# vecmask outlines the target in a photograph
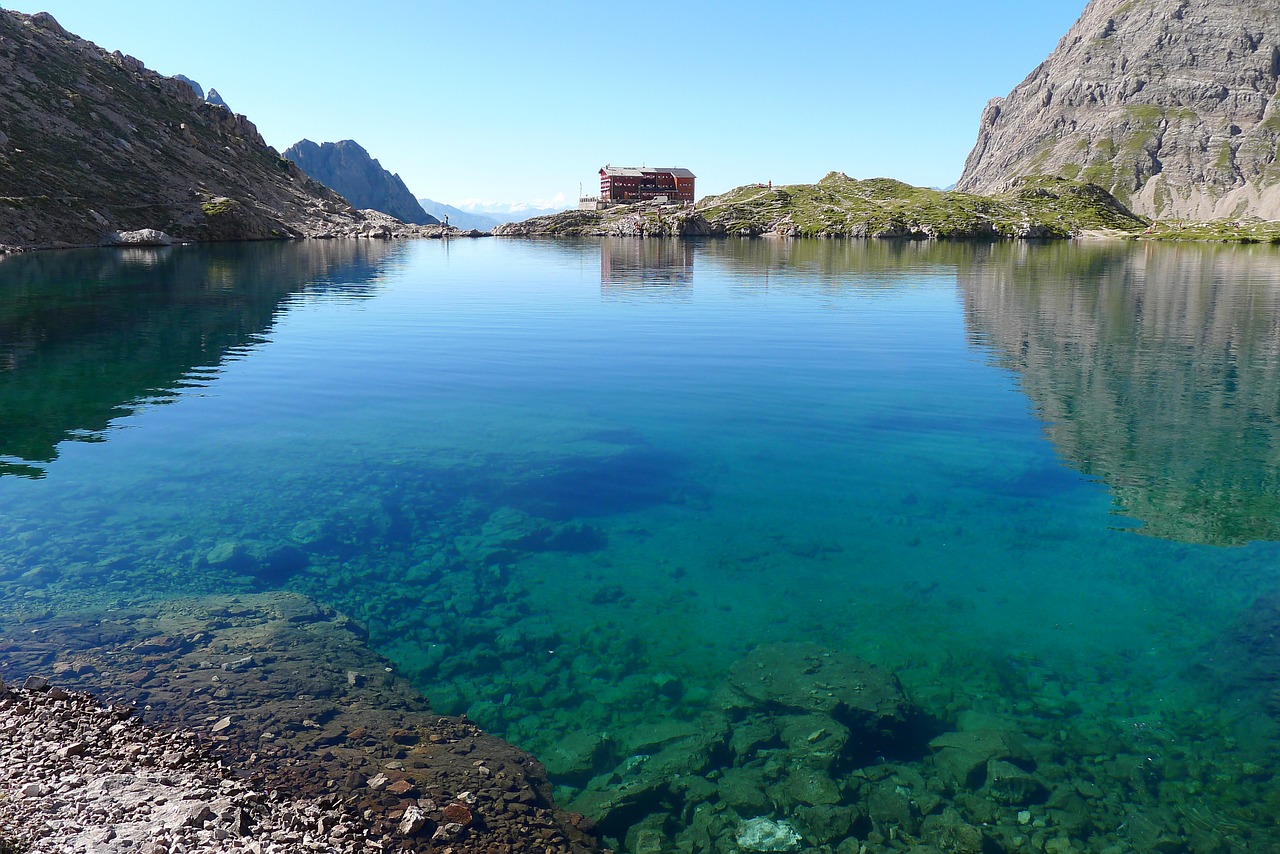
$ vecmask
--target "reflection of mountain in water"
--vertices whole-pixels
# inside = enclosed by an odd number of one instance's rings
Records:
[[[666,297],[692,289],[695,251],[693,243],[675,239],[603,238],[600,245],[601,295],[646,294]]]
[[[872,295],[943,280],[950,288],[957,267],[971,264],[991,251],[990,244],[967,241],[845,240],[799,239],[795,240],[756,239],[708,241],[699,245],[698,264],[723,271],[730,277],[736,290],[760,291],[776,285],[822,293],[846,292],[851,288],[863,294]]]
[[[166,250],[90,251],[28,254],[7,258],[0,265],[0,473],[42,477],[41,465],[57,458],[57,445],[64,440],[100,441],[111,420],[130,413],[139,402],[171,399],[180,387],[209,379],[208,370],[262,337],[290,295],[337,291],[352,297],[370,295],[393,247],[379,242],[333,241],[301,244],[263,243]]]
[[[1227,545],[1280,538],[1280,255],[1269,249],[1107,246],[1000,247],[987,260],[960,269],[968,326],[975,340],[995,348],[1000,363],[1021,373],[1023,387],[1044,419],[1058,452],[1074,467],[1111,485],[1119,510],[1144,522],[1143,533],[1176,540]]]

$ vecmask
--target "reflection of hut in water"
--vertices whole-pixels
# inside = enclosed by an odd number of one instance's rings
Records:
[[[1085,248],[1064,246],[1001,256],[960,268],[970,335],[996,351],[998,363],[1017,371],[1058,452],[1074,467],[1109,484],[1120,512],[1143,521],[1142,533],[1180,541],[1227,545],[1280,538],[1280,323],[1280,258],[1271,251],[1206,247]]]
[[[153,403],[175,399],[181,386],[209,381],[209,369],[219,367],[228,356],[261,341],[291,297],[300,293],[322,293],[356,299],[372,296],[375,282],[400,249],[384,241],[310,241],[306,243],[218,244],[196,252],[137,250],[70,253],[34,253],[7,258],[0,265],[0,288],[6,296],[0,307],[0,474],[40,477],[64,440],[99,441],[114,420],[129,415],[142,400]]]
[[[686,293],[692,289],[695,251],[692,243],[676,239],[604,238],[601,243],[601,290],[603,295],[642,294],[660,297]]]

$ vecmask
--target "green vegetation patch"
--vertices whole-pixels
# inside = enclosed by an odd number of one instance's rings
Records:
[[[1192,241],[1236,243],[1280,243],[1280,222],[1246,219],[1235,219],[1194,222],[1177,220],[1155,221],[1141,233],[1135,236],[1144,239],[1168,241]]]
[[[815,185],[795,185],[777,188],[743,187],[702,201],[697,208],[716,234],[753,234],[776,233],[814,237],[895,237],[924,238],[1063,237],[1099,229],[1133,232],[1146,227],[1145,221],[1133,216],[1103,188],[1063,178],[1042,175],[1019,179],[1010,192],[994,197],[916,187],[889,179],[856,180],[840,173],[830,173]]]
[[[218,197],[204,203],[201,208],[206,217],[215,218],[224,216],[235,213],[241,206],[239,202],[233,199],[225,197]]]

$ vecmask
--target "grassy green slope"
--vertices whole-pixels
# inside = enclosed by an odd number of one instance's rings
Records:
[[[1147,224],[1127,211],[1109,194],[1094,185],[1048,177],[1024,178],[1013,192],[995,198],[916,187],[891,179],[856,180],[833,171],[816,184],[769,188],[757,186],[744,187],[702,200],[697,209],[717,233],[738,234],[782,233],[797,236],[842,237],[904,237],[927,238],[1025,237],[1066,238],[1086,231],[1109,230],[1131,233],[1145,228]]]

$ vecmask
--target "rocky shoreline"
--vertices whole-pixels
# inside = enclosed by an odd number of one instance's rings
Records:
[[[540,852],[586,854],[600,850],[588,820],[555,808],[545,770],[535,759],[461,718],[436,716],[388,663],[368,650],[355,623],[296,594],[273,594],[176,600],[153,609],[56,617],[35,613],[0,638],[0,671],[8,677],[31,672],[19,688],[0,688],[0,852],[79,851],[108,852],[254,851],[385,852]]]
[[[365,210],[358,212],[360,219],[354,223],[343,223],[327,229],[319,230],[302,238],[278,238],[283,239],[306,239],[329,240],[352,239],[383,240],[434,239],[454,239],[488,237],[489,233],[476,230],[467,230],[441,225],[418,226],[404,223],[379,211]],[[32,251],[104,247],[159,247],[206,241],[179,240],[158,229],[147,228],[133,231],[106,233],[100,241],[81,243],[58,241],[48,243],[12,245],[0,243],[0,256]]]

